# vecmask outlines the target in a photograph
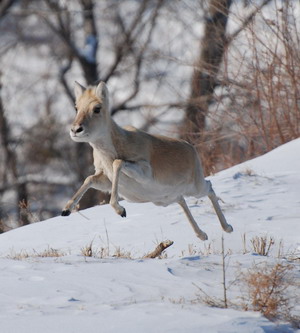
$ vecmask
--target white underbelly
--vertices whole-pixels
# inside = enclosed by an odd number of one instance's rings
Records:
[[[170,204],[178,201],[181,196],[187,196],[194,195],[195,190],[195,186],[192,184],[186,184],[166,185],[158,183],[153,180],[143,183],[139,183],[132,179],[126,176],[121,175],[119,183],[119,195],[126,200],[132,202],[152,202],[157,205],[166,206]]]

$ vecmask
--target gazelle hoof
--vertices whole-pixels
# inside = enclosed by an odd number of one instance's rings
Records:
[[[229,225],[223,230],[228,233],[234,232],[233,231],[233,227],[230,225]]]
[[[126,217],[126,211],[123,207],[123,210],[120,214],[121,217]]]
[[[203,241],[209,240],[208,239],[208,237],[206,233],[204,232],[203,232],[200,234],[201,233],[197,234],[197,237],[201,239]]]
[[[71,211],[69,210],[63,210],[61,214],[61,216],[69,216],[71,213]]]

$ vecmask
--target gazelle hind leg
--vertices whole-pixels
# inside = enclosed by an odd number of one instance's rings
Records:
[[[207,181],[209,186],[209,189],[208,196],[212,203],[216,213],[218,217],[222,227],[225,232],[230,233],[233,231],[233,227],[227,223],[227,222],[218,202],[218,199],[213,189],[210,181]]]
[[[185,214],[187,217],[194,231],[199,238],[204,241],[208,239],[207,234],[200,229],[193,217],[188,207],[184,198],[182,196],[178,202],[178,203],[183,209]]]

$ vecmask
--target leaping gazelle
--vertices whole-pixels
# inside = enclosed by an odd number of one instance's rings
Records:
[[[156,205],[165,206],[176,202],[182,207],[196,235],[202,240],[207,240],[207,235],[198,226],[191,213],[183,196],[192,196],[197,198],[208,196],[212,203],[224,231],[231,233],[234,229],[227,223],[219,205],[217,198],[210,181],[205,180],[200,160],[196,151],[193,146],[184,141],[156,135],[152,135],[132,127],[122,128],[115,123],[109,112],[109,96],[107,88],[104,82],[99,83],[97,87],[84,87],[76,82],[75,87],[76,104],[77,114],[70,131],[71,138],[77,142],[87,142],[93,147],[95,174],[87,177],[83,184],[61,212],[63,216],[68,216],[78,203],[86,191],[91,188],[111,193],[110,204],[121,217],[126,217],[126,211],[119,203],[119,196],[131,202],[151,202]]]

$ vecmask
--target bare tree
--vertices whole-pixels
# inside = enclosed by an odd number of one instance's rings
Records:
[[[226,29],[229,11],[232,1],[230,0],[212,0],[209,6],[209,10],[206,19],[204,37],[201,42],[201,49],[199,58],[196,63],[193,75],[191,81],[191,90],[190,97],[186,112],[183,128],[183,136],[192,142],[198,141],[205,127],[205,121],[209,105],[212,101],[214,90],[217,84],[217,76],[223,57],[224,52],[226,45]]]
[[[96,56],[98,49],[98,33],[95,22],[94,13],[94,2],[91,0],[79,0],[82,10],[84,40],[84,44],[81,49],[77,44],[72,33],[70,13],[67,6],[54,0],[45,0],[46,5],[54,16],[54,20],[50,17],[41,11],[37,11],[38,15],[42,17],[44,21],[53,32],[58,36],[65,47],[66,51],[59,73],[59,80],[64,88],[65,92],[70,99],[71,103],[75,102],[72,90],[67,82],[66,75],[71,68],[74,60],[79,64],[84,76],[85,81],[88,85],[92,85],[99,81],[99,76]],[[92,173],[92,169],[87,169],[86,166],[91,164],[92,156],[92,152],[89,146],[82,144],[78,144],[76,148],[77,154],[77,168],[78,182],[82,182],[88,175]],[[107,197],[104,193],[100,194],[92,190],[84,197],[82,204],[82,208],[92,207],[100,202],[98,201],[108,201]]]
[[[29,223],[28,215],[24,213],[23,207],[27,207],[28,203],[28,199],[27,186],[26,182],[19,182],[19,176],[17,158],[16,151],[12,148],[11,141],[11,137],[9,125],[6,117],[4,108],[2,100],[2,86],[1,77],[2,73],[0,71],[0,142],[2,146],[3,152],[2,162],[3,164],[3,175],[2,173],[1,178],[2,187],[0,192],[0,196],[2,195],[8,182],[10,177],[12,178],[12,182],[15,184],[16,188],[17,196],[16,201],[17,199],[16,207],[18,207],[19,217],[21,225],[25,225]],[[0,20],[4,18],[8,13],[10,9],[16,2],[16,0],[4,0],[0,5]],[[0,220],[3,214],[0,204]]]
[[[205,141],[216,134],[207,132],[206,123],[210,105],[215,101],[214,93],[217,86],[230,84],[226,80],[220,79],[220,72],[226,50],[230,44],[252,21],[260,10],[272,0],[265,0],[245,18],[238,29],[230,35],[226,34],[226,29],[232,0],[210,0],[209,5],[208,14],[206,15],[205,22],[204,36],[201,42],[199,57],[196,62],[191,80],[190,96],[185,111],[185,116],[181,130],[182,137],[195,144],[201,146],[201,151],[204,155],[206,173],[210,173],[216,164],[215,157],[222,154],[222,148],[218,147],[220,151],[212,152],[212,148],[216,149],[216,139],[213,145],[210,144],[205,147]],[[242,87],[242,82],[237,84]]]
[[[150,6],[153,6],[153,2],[146,0],[141,1],[137,12],[128,27],[126,25],[122,16],[117,7],[115,19],[121,33],[115,48],[115,59],[110,68],[104,73],[100,75],[100,69],[101,63],[98,62],[97,55],[99,44],[99,34],[95,20],[95,5],[93,0],[80,0],[83,23],[82,25],[84,34],[84,46],[80,47],[71,28],[70,12],[67,6],[63,7],[61,3],[53,0],[45,0],[46,4],[53,14],[54,20],[46,15],[42,12],[37,12],[43,19],[51,30],[58,36],[65,47],[67,51],[63,62],[61,66],[59,79],[68,97],[74,104],[74,98],[66,78],[67,73],[71,68],[74,61],[79,64],[85,79],[87,85],[93,85],[102,80],[106,82],[112,77],[119,74],[117,74],[119,68],[129,55],[134,57],[135,68],[134,87],[131,93],[111,109],[113,115],[119,111],[127,108],[129,102],[136,97],[140,90],[140,77],[143,57],[152,35],[159,9],[162,5],[164,0],[160,0],[156,1],[150,20],[150,28],[144,43],[137,48],[138,36],[146,28],[141,19]],[[92,172],[86,169],[86,165],[91,165],[91,149],[84,144],[77,144],[78,177],[79,183]],[[102,193],[99,199],[99,193],[91,189],[81,203],[81,207],[89,207],[95,205],[99,202],[109,202],[109,196]]]
[[[19,177],[17,156],[16,152],[12,147],[11,137],[10,133],[10,129],[6,118],[4,109],[2,101],[2,85],[0,80],[0,141],[4,152],[2,161],[4,168],[2,178],[2,188],[0,194],[5,190],[8,183],[10,177],[12,178],[12,182],[16,188],[17,196],[17,202],[16,206],[18,207],[20,220],[21,225],[25,225],[29,223],[28,215],[24,211],[28,204],[28,200],[27,185],[25,181],[24,182],[20,181]],[[1,213],[1,206],[0,208],[0,215]]]
[[[96,8],[102,5],[92,0],[79,0],[72,2],[48,0],[41,1],[3,1],[0,6],[0,17],[7,17],[9,24],[1,27],[9,34],[9,38],[2,40],[1,57],[12,47],[24,46],[25,53],[32,47],[36,50],[40,45],[49,48],[49,56],[56,58],[57,72],[57,78],[70,102],[74,105],[73,83],[68,76],[74,76],[74,68],[81,71],[81,78],[76,74],[76,79],[83,81],[88,85],[93,85],[101,80],[107,81],[120,76],[120,73],[127,72],[128,63],[132,64],[130,68],[133,84],[128,86],[127,93],[112,106],[112,113],[130,109],[130,103],[140,92],[144,58],[152,38],[159,12],[165,0],[149,1],[145,0],[135,4],[137,9],[128,17],[121,3],[110,4],[107,0],[106,4],[109,17],[105,19],[109,22],[114,22],[118,33],[114,38],[113,50],[114,54],[109,66],[103,66],[102,59],[98,56],[100,45],[99,31],[101,27],[106,28],[105,24],[99,24],[99,19],[104,17]],[[44,187],[49,191],[60,185],[54,180],[49,180],[40,175],[32,175],[33,170],[43,171],[37,166],[38,160],[48,166],[52,156],[57,159],[58,155],[56,149],[64,147],[67,155],[72,155],[76,150],[76,156],[73,163],[61,162],[69,165],[72,173],[77,175],[78,183],[93,171],[85,166],[90,165],[92,170],[92,159],[90,147],[85,144],[79,144],[67,149],[58,140],[60,128],[59,124],[52,122],[55,111],[52,107],[53,102],[57,97],[58,88],[56,84],[55,91],[46,91],[45,100],[45,105],[39,105],[40,118],[28,128],[22,128],[22,140],[18,139],[17,150],[12,142],[12,135],[9,127],[9,123],[1,103],[1,143],[4,150],[3,169],[9,171],[2,174],[3,178],[0,185],[1,195],[11,191],[16,192],[18,211],[23,224],[29,223],[28,200]],[[90,190],[80,208],[93,206],[104,200],[108,201],[108,197],[104,194],[100,197]],[[37,19],[33,30],[24,29],[34,15]],[[43,207],[40,212],[52,212],[50,207]],[[16,3],[16,9],[12,12],[8,9]],[[46,74],[43,80],[49,80],[50,75]],[[7,215],[7,210],[3,209],[3,214]],[[36,135],[36,141],[31,135]],[[52,140],[53,145],[47,145]],[[72,186],[77,187],[74,182]]]

